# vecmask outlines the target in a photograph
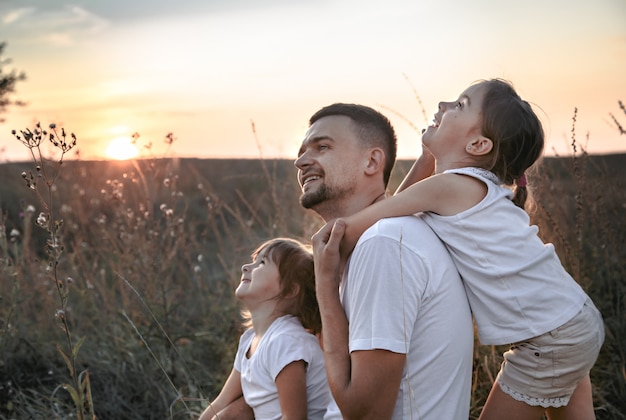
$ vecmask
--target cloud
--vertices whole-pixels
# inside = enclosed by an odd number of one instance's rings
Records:
[[[36,10],[32,6],[27,8],[20,8],[11,10],[4,12],[0,18],[0,20],[3,24],[10,25],[20,20],[24,17],[30,14]]]
[[[79,6],[66,6],[53,9],[32,7],[11,9],[0,13],[2,22],[9,24],[5,37],[11,40],[16,39],[28,44],[43,44],[58,47],[75,45],[87,39],[91,36],[100,33],[109,26],[109,21]]]

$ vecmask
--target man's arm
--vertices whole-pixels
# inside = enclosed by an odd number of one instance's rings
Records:
[[[339,244],[345,229],[345,223],[341,220],[325,225],[312,239],[315,261],[316,290],[322,321],[322,338],[328,382],[333,396],[345,419],[378,419],[391,417],[395,406],[406,355],[383,350],[373,350],[349,352],[348,338],[348,322],[339,297],[340,265]]]

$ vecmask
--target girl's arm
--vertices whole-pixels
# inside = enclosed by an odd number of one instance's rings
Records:
[[[208,404],[209,405],[200,416],[199,420],[208,420],[213,419],[215,415],[225,408],[234,401],[243,396],[241,385],[241,377],[239,372],[233,368],[221,391],[214,401]]]
[[[346,221],[348,226],[345,234],[342,240],[340,248],[343,263],[347,258],[353,249],[361,234],[374,223],[381,218],[408,215],[416,213],[418,211],[410,211],[411,208],[403,212],[391,210],[393,205],[388,203],[390,206],[384,206],[380,211],[374,210],[369,216],[359,213],[355,216],[348,217]],[[435,159],[431,152],[424,146],[422,146],[422,153],[414,163],[405,177],[398,187],[395,193],[396,195],[416,183],[431,176],[435,169]]]
[[[407,174],[397,189],[395,193],[396,194],[413,184],[422,180],[432,175],[435,169],[435,158],[427,148],[423,145],[421,156],[416,160]]]
[[[299,419],[306,420],[308,412],[307,407],[306,365],[303,360],[292,362],[283,368],[276,378],[275,382],[277,387],[283,420],[288,420]]]
[[[346,224],[345,234],[341,241],[340,250],[343,262],[353,249],[361,234],[378,220],[385,218],[411,215],[420,212],[432,212],[444,216],[454,215],[475,205],[483,199],[487,191],[486,186],[483,182],[468,176],[456,174],[438,174],[429,177],[410,186],[393,196],[377,202],[350,216],[343,218]]]

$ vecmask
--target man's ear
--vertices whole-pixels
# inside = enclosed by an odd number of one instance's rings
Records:
[[[493,144],[492,140],[488,138],[483,136],[479,136],[471,141],[466,145],[466,150],[470,155],[479,156],[483,156],[491,152],[493,148]]]
[[[370,151],[367,161],[365,165],[365,173],[368,175],[372,175],[380,171],[384,171],[385,161],[385,155],[383,150],[378,147],[373,147]]]

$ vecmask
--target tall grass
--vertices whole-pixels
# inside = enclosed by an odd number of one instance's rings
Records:
[[[37,181],[37,162],[0,165],[0,280],[0,418],[65,418],[94,415],[102,419],[192,419],[216,396],[232,366],[240,330],[239,308],[232,292],[240,276],[240,266],[259,242],[277,236],[288,236],[307,241],[321,223],[317,217],[304,211],[297,203],[299,193],[291,160],[208,160],[155,158],[123,162],[60,161],[58,154],[44,163],[60,170],[47,190],[51,199],[44,205],[27,183],[30,170]],[[538,206],[534,217],[543,239],[554,243],[566,267],[586,288],[604,315],[608,337],[592,376],[598,418],[624,418],[626,395],[624,364],[626,357],[625,283],[624,216],[625,195],[623,171],[624,156],[617,164],[585,154],[572,132],[572,156],[546,159],[530,179]],[[477,417],[501,363],[502,348],[476,346],[471,418]],[[63,248],[55,263],[58,276],[50,276],[49,231],[36,222],[38,213],[52,213],[60,224],[54,235]],[[89,412],[80,411],[84,405],[60,386],[69,383],[90,401]],[[411,162],[399,162],[392,176],[392,186],[397,185]],[[55,314],[60,307],[64,309],[66,328],[60,328]],[[59,301],[58,278],[63,279],[63,300]],[[75,359],[73,370],[65,363],[68,354]],[[88,371],[89,395],[81,385],[87,378]],[[166,135],[165,142],[170,146],[175,137]]]

